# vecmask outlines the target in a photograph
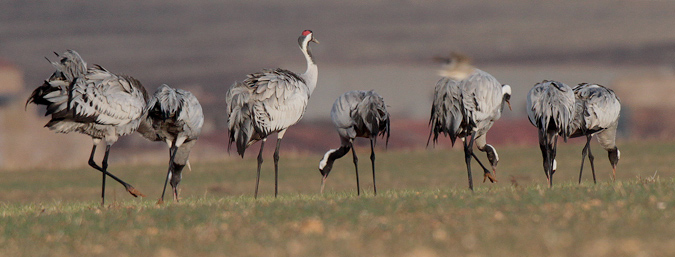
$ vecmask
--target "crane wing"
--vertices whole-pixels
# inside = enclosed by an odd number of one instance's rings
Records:
[[[368,129],[368,136],[374,139],[377,135],[386,136],[388,142],[390,127],[389,113],[387,112],[384,100],[380,95],[371,90],[366,92],[362,91],[363,95],[362,100],[357,105],[352,116],[356,122],[356,126],[362,127]]]
[[[294,73],[287,70],[279,69],[274,69],[252,74],[243,83],[252,88],[251,101],[254,113],[256,129],[262,132],[265,136],[269,134],[286,128],[298,122],[302,117],[309,98],[309,91],[303,79]]]
[[[571,88],[563,83],[552,81],[544,81],[535,85],[528,94],[527,101],[527,109],[528,117],[532,124],[541,130],[549,130],[552,126],[559,129],[562,136],[566,139],[572,131],[572,123],[575,105],[575,98]]]
[[[72,119],[76,122],[88,122],[92,121],[98,124],[109,125],[121,125],[140,118],[144,112],[147,94],[138,81],[130,77],[119,76],[109,72],[99,66],[91,69],[84,79],[78,78],[72,85],[69,104],[72,109]]]
[[[450,136],[453,146],[457,136],[461,133],[460,129],[463,121],[463,114],[464,110],[462,96],[462,91],[460,87],[460,82],[449,78],[444,77],[437,82],[434,93],[434,100],[432,106],[429,124],[431,127],[428,143],[433,133],[433,141],[436,142],[439,134],[442,133]]]
[[[618,121],[620,109],[620,102],[618,98],[612,90],[599,85],[594,85],[584,84],[583,86],[575,87],[575,93],[578,101],[582,103],[583,110],[582,114],[585,122],[585,128],[588,130],[600,130],[611,126]]]
[[[476,68],[474,73],[473,73],[466,79],[461,82],[462,97],[466,118],[468,119],[468,123],[476,125],[483,122],[491,122],[499,118],[502,101],[502,92],[501,85],[496,78],[488,73]]]
[[[148,107],[148,116],[154,120],[155,126],[161,126],[164,128],[155,128],[164,130],[176,137],[180,137],[184,139],[195,139],[200,135],[202,126],[204,121],[204,118],[201,106],[195,96],[188,91],[172,88],[164,84],[157,90],[149,102]]]
[[[202,108],[199,102],[195,96],[191,92],[178,89],[177,90],[181,96],[181,103],[182,108],[178,115],[177,120],[184,122],[184,129],[186,132],[188,138],[192,138],[197,137],[201,134],[201,130],[204,122],[204,117]]]

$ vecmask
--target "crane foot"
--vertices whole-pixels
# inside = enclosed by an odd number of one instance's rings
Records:
[[[144,197],[146,196],[139,191],[133,187],[129,185],[129,186],[126,187],[127,191],[132,195],[135,197],[142,196],[140,197]]]
[[[490,172],[486,172],[485,174],[484,172],[484,178],[483,182],[484,182],[487,180],[485,179],[489,179],[491,183],[498,182],[498,181]]]

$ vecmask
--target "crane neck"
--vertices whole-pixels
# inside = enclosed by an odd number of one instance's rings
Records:
[[[318,76],[318,68],[313,59],[309,46],[309,42],[305,41],[301,46],[301,50],[306,59],[307,63],[307,70],[300,76],[304,79],[309,91],[309,95],[311,96],[317,84]]]
[[[142,119],[136,132],[140,134],[145,138],[151,141],[161,141],[161,140],[152,125],[152,119],[148,116],[147,112]]]

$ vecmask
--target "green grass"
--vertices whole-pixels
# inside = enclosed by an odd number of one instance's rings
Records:
[[[582,144],[563,144],[557,155],[559,165],[554,188],[547,189],[538,148],[497,146],[501,160],[496,184],[482,183],[480,168],[474,162],[475,192],[468,191],[462,151],[442,149],[378,152],[378,196],[373,195],[367,148],[359,148],[362,189],[366,192],[356,197],[352,158],[339,159],[329,179],[325,195],[318,194],[320,176],[317,167],[320,156],[282,156],[280,172],[280,197],[274,199],[271,156],[264,164],[260,199],[252,198],[255,176],[255,159],[236,159],[215,163],[193,163],[193,171],[186,171],[181,186],[181,202],[157,206],[155,202],[161,191],[165,167],[155,166],[126,167],[111,165],[111,171],[150,196],[144,199],[131,197],[117,184],[108,179],[107,206],[99,207],[100,175],[90,169],[5,172],[0,183],[0,256],[83,256],[354,256],[615,256],[620,255],[667,256],[675,254],[675,182],[669,159],[675,152],[675,147],[665,143],[627,143],[621,145],[622,156],[616,183],[609,179],[610,169],[604,150],[594,148],[599,183],[594,186],[590,180],[590,167],[581,185],[576,184]]]

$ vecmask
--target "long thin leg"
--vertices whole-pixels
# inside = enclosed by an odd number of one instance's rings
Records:
[[[375,174],[375,161],[374,146],[374,142],[372,138],[370,139],[371,147],[371,154],[370,156],[372,168],[373,183],[374,191],[374,195],[377,195],[376,183]]]
[[[95,169],[112,178],[121,184],[125,187],[127,191],[135,197],[140,196],[144,197],[145,195],[143,194],[139,191],[129,184],[123,181],[107,171],[96,164],[94,160],[93,160],[97,146],[96,141],[92,147],[92,151],[89,158],[88,163],[91,167]]]
[[[591,166],[593,178],[594,184],[597,184],[595,172],[594,167],[594,157],[592,153],[590,145],[589,144],[588,151],[588,156]],[[590,135],[588,139],[590,143],[591,137]]]
[[[280,136],[277,140],[276,144],[276,148],[273,156],[274,160],[275,174],[275,198],[277,197],[278,191],[278,171],[279,151],[282,138]]]
[[[583,170],[584,163],[586,156],[590,143],[590,137],[587,136],[587,141],[582,151],[582,158],[580,170],[579,179],[579,184],[581,183]]]
[[[355,152],[355,147],[354,147],[352,142],[350,140],[350,145],[353,156],[353,161],[355,168],[356,177],[357,189],[357,195],[360,196],[360,187],[358,171],[358,158],[356,153]]]
[[[101,193],[101,206],[104,206],[105,193],[106,175],[105,173],[102,173],[102,181],[101,188],[102,186]],[[103,168],[103,170],[108,170],[105,168]],[[106,155],[107,157],[107,153],[106,151]],[[103,166],[105,166],[104,164]]]
[[[105,171],[107,171],[108,164],[108,160],[110,148],[110,145],[106,145],[106,148],[104,156],[102,163],[102,169]],[[102,200],[101,204],[102,206],[104,205],[105,191],[106,174],[104,172],[102,175],[102,194],[101,192]]]
[[[163,190],[161,197],[158,202],[159,204],[163,203],[163,200],[168,182],[169,178],[172,176],[173,170],[173,161],[175,157],[175,155],[177,151],[177,147],[174,145],[172,145],[169,150],[170,150],[170,155],[169,166],[166,177]],[[174,200],[176,195],[174,192]]]
[[[497,181],[492,174],[482,163],[478,158],[472,150],[471,153],[471,154],[473,157],[478,163],[482,168],[484,171],[484,178],[483,182],[485,182],[485,180],[489,178],[492,183],[497,182]]]
[[[473,186],[471,170],[470,164],[471,160],[471,149],[473,140],[473,136],[470,142],[468,139],[468,136],[466,136],[464,141],[463,141],[465,156],[465,162],[467,167],[468,181],[469,185],[469,189],[473,191]]]
[[[257,171],[256,184],[255,189],[254,198],[257,199],[259,185],[260,175],[261,166],[263,162],[262,154],[263,154],[264,145],[266,141],[266,139],[263,139],[260,146],[260,150],[257,159]]]

